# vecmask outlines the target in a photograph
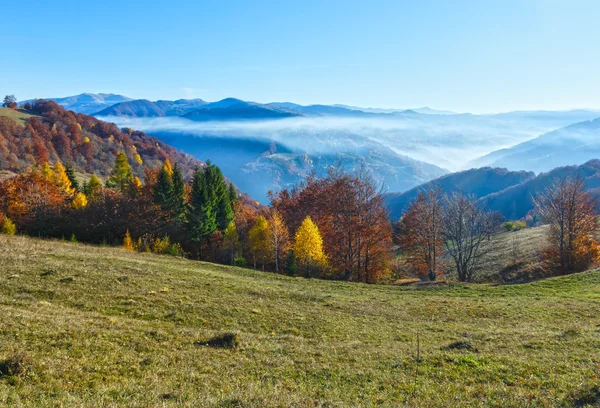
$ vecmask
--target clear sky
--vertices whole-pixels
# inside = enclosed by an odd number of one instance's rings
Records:
[[[3,1],[0,13],[0,95],[12,93],[20,99],[66,96],[86,92],[111,92],[148,100],[198,97],[210,101],[232,96],[257,102],[290,101],[301,103],[340,103],[364,106],[404,108],[427,106],[458,111],[485,112],[530,109],[600,108],[600,1],[594,0],[426,0],[354,1],[320,0],[136,1],[132,0],[74,1],[27,1]]]

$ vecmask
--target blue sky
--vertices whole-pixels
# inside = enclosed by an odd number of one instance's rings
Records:
[[[199,97],[209,101],[231,96],[260,102],[289,101],[300,103],[340,103],[364,106],[404,108],[425,106],[459,111],[484,112],[530,109],[600,108],[599,1],[536,0],[368,1],[305,0],[301,1],[125,1],[31,1],[4,1],[0,18],[0,94],[14,93],[19,99],[73,95],[84,92],[114,92],[136,98],[169,99]]]

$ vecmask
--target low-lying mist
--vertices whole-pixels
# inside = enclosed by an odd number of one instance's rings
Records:
[[[409,115],[392,119],[360,118],[307,117],[274,120],[248,121],[218,121],[196,122],[180,118],[143,118],[109,117],[102,118],[123,127],[129,127],[149,133],[181,133],[191,136],[248,140],[259,140],[276,143],[294,152],[310,154],[335,154],[359,147],[369,148],[380,147],[388,148],[398,154],[454,171],[462,169],[472,160],[497,149],[509,147],[537,136],[547,130],[542,127],[528,127],[524,129],[520,125],[473,115],[454,115],[450,116],[432,115]]]

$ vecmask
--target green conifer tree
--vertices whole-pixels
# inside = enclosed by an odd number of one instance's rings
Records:
[[[80,186],[77,180],[72,164],[69,162],[67,162],[65,167],[65,171],[67,176],[71,183],[72,188],[75,189],[76,192],[80,191]]]
[[[181,172],[177,164],[173,167],[172,180],[173,192],[170,207],[171,212],[177,223],[180,225],[184,223],[186,215],[186,199],[185,201],[186,194],[185,185],[185,181]]]
[[[205,169],[196,168],[192,177],[190,198],[187,217],[189,231],[191,240],[201,244],[217,229],[217,221],[215,208],[217,204],[214,192],[210,187],[208,171],[208,167]]]
[[[238,197],[237,192],[233,183],[230,183],[229,186],[229,192],[228,192],[230,203],[233,208],[238,200]]]
[[[169,210],[173,199],[173,184],[170,175],[163,165],[157,176],[157,181],[153,189],[153,195],[154,203],[160,206],[164,210]]]
[[[106,186],[110,188],[116,189],[124,193],[129,192],[132,184],[134,180],[132,169],[129,163],[125,152],[119,152],[116,158],[114,167],[109,178],[106,183]]]

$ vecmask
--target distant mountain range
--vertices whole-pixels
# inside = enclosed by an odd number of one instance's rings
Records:
[[[472,162],[472,166],[486,165],[504,167],[511,169],[524,169],[539,172],[544,172],[560,166],[584,163],[590,159],[600,158],[600,118],[577,123],[546,133],[538,137],[516,145],[512,147],[492,152]]]
[[[233,98],[228,98],[218,102],[207,104],[200,108],[191,111],[182,116],[183,118],[196,121],[227,120],[261,120],[280,119],[301,116],[301,114],[290,109],[273,105],[265,105],[252,102],[248,102]]]
[[[123,102],[132,101],[132,99],[124,96],[110,93],[101,93],[97,94],[91,93],[84,93],[82,94],[68,97],[52,98],[44,98],[44,99],[53,101],[68,110],[71,110],[79,113],[92,114],[109,107]],[[21,101],[20,104],[34,101],[32,100],[27,100],[25,101]]]
[[[531,172],[520,171],[512,172],[505,169],[485,167],[447,175],[414,188],[403,193],[386,194],[385,201],[392,219],[398,219],[408,208],[420,191],[425,191],[432,186],[439,186],[444,193],[460,192],[475,196],[486,207],[493,211],[497,211],[509,220],[521,219],[534,209],[533,197],[552,185],[554,181],[569,177],[580,177],[585,180],[586,188],[597,194],[600,188],[600,160],[591,160],[581,165],[560,167],[536,176]]]
[[[177,116],[181,116],[208,104],[200,99],[180,99],[175,101],[161,100],[153,102],[148,100],[132,100],[121,102],[94,113],[95,116],[117,116],[140,117],[154,117]]]

